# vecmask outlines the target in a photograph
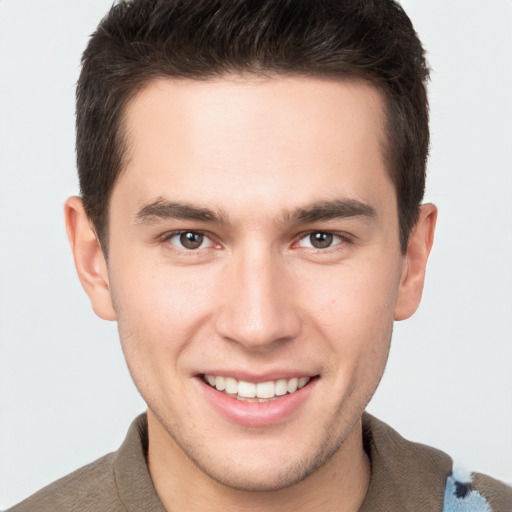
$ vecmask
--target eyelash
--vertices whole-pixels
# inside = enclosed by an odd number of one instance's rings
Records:
[[[300,235],[293,244],[294,247],[302,247],[312,251],[325,252],[329,252],[338,246],[353,242],[347,234],[330,231],[319,231],[310,231]],[[193,230],[181,230],[165,234],[161,239],[162,242],[170,244],[174,246],[184,253],[192,254],[202,250],[210,248],[215,245],[210,234],[201,231]],[[195,248],[185,247],[184,248],[182,242],[180,246],[176,243],[172,243],[172,239],[176,237],[181,237],[188,234],[203,237],[199,246]],[[331,244],[325,247],[315,247],[311,245],[307,246],[301,246],[300,242],[309,238],[311,240],[312,235],[332,236]],[[209,244],[205,247],[201,247],[206,240]]]
[[[300,242],[307,240],[311,240],[312,235],[319,235],[331,237],[331,242],[328,246],[324,247],[315,247],[311,245],[303,247],[310,250],[321,252],[329,252],[336,249],[338,245],[344,245],[351,242],[351,241],[348,235],[331,231],[325,231],[319,230],[317,231],[311,231],[301,235],[297,240],[294,245],[300,246]]]
[[[194,253],[200,251],[198,250],[209,248],[214,245],[214,241],[213,241],[211,236],[204,232],[195,230],[181,230],[165,234],[161,239],[162,243],[167,243],[174,246],[179,250],[185,253]],[[204,241],[207,241],[208,243],[207,247],[188,248],[172,243],[172,239],[179,236],[178,240],[183,235],[190,235],[188,234],[204,237],[200,245],[202,245]]]

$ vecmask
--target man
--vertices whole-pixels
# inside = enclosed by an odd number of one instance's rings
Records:
[[[132,377],[148,406],[148,414],[135,421],[122,448],[47,488],[12,510],[215,510],[223,508],[270,510],[510,510],[512,490],[485,476],[453,474],[451,459],[441,452],[404,441],[395,432],[363,412],[384,371],[394,321],[410,317],[419,304],[436,218],[435,206],[422,203],[428,142],[428,122],[425,84],[428,74],[420,44],[405,13],[393,2],[207,2],[145,1],[118,4],[102,22],[86,50],[77,96],[77,152],[82,196],[66,202],[66,223],[79,277],[98,316],[118,323],[122,346]]]

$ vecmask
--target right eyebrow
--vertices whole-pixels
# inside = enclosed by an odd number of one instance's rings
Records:
[[[206,222],[210,222],[222,224],[228,223],[221,212],[217,212],[205,207],[200,207],[181,202],[170,201],[164,198],[158,198],[145,204],[138,212],[135,216],[135,223],[150,224],[162,220],[167,220],[171,219],[178,220],[192,220]]]

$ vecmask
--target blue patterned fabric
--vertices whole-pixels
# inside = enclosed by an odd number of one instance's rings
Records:
[[[478,491],[473,488],[471,473],[459,470],[453,472],[447,479],[445,490],[444,499],[443,512],[493,512],[487,501]]]

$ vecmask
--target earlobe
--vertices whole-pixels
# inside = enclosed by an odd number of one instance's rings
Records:
[[[94,312],[100,317],[106,320],[115,320],[116,318],[109,287],[109,280],[107,266],[102,249],[83,206],[81,198],[73,196],[66,201],[64,209],[67,235],[71,247],[78,276],[83,287],[89,297]]]
[[[421,209],[418,221],[410,234],[407,250],[403,264],[404,265],[401,280],[394,316],[394,320],[403,320],[409,318],[417,309],[421,300],[428,257],[433,244],[435,227],[437,218],[437,208],[432,204],[423,204]]]

